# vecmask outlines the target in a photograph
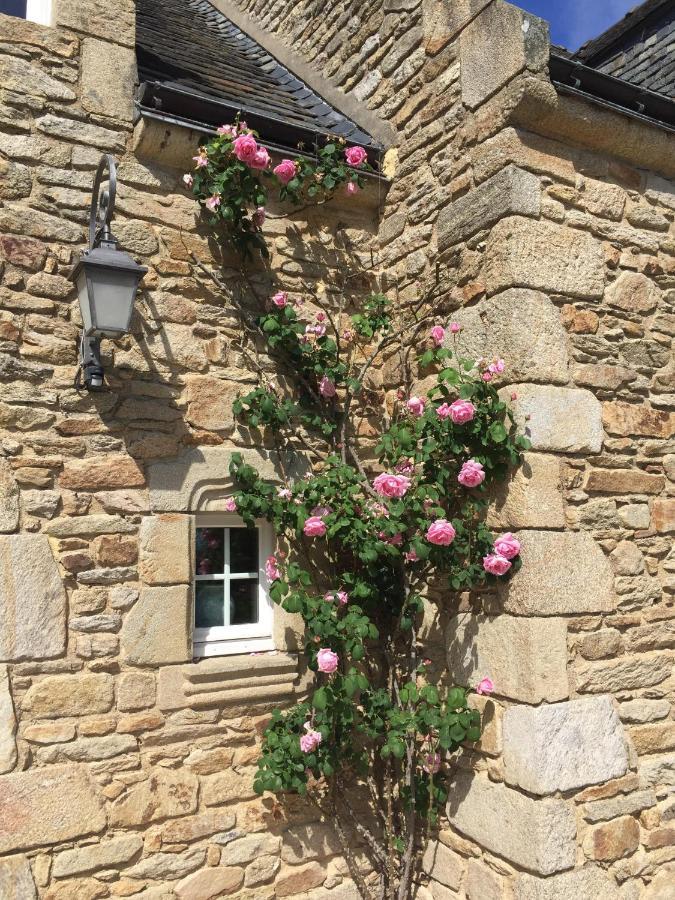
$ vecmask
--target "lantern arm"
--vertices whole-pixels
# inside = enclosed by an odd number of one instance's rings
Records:
[[[89,220],[89,246],[92,250],[102,242],[115,242],[110,229],[110,225],[114,212],[116,198],[117,182],[116,162],[111,154],[104,154],[99,162],[93,186]],[[101,190],[101,183],[107,169],[108,175],[108,187]]]

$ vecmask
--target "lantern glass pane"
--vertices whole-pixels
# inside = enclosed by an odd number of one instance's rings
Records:
[[[92,324],[96,333],[114,335],[128,331],[138,279],[138,274],[126,270],[92,266],[89,274],[90,290],[89,298],[92,306]]]
[[[89,299],[87,272],[83,266],[77,276],[76,283],[82,319],[85,333],[90,333],[92,325],[91,309]]]

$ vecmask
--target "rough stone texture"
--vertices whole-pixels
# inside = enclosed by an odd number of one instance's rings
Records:
[[[240,887],[244,879],[244,874],[242,869],[235,867],[215,867],[200,871],[188,876],[176,884],[174,889],[175,893],[180,900],[208,900],[233,893]]]
[[[22,855],[0,859],[0,896],[5,900],[36,900],[37,894],[35,885],[28,858]]]
[[[510,479],[496,489],[488,511],[487,522],[492,529],[513,530],[525,528],[541,528],[562,529],[565,524],[563,500],[561,490],[561,463],[557,457],[545,454],[525,453],[521,464],[515,471]]]
[[[559,618],[531,619],[500,615],[494,618],[464,613],[452,619],[447,629],[448,664],[454,676],[462,683],[472,683],[486,676],[490,676],[497,687],[498,695],[528,703],[551,702],[565,699],[569,695],[566,670],[567,656],[566,626],[564,620]]]
[[[430,841],[425,852],[422,864],[423,871],[432,879],[454,890],[459,890],[464,870],[464,860],[456,853],[438,841]]]
[[[155,702],[156,694],[155,677],[151,673],[129,672],[122,675],[118,683],[117,696],[117,707],[122,711],[135,711],[153,706]]]
[[[477,232],[488,227],[504,217],[511,215],[538,216],[540,212],[540,201],[541,189],[538,177],[515,166],[511,165],[459,199],[444,207],[439,216],[437,225],[438,231],[439,249],[443,250],[449,246],[460,243]]]
[[[564,873],[545,879],[541,879],[528,874],[519,875],[515,884],[515,900],[581,900],[587,898],[595,900],[620,900],[621,895],[615,882],[598,866],[588,865],[581,869]]]
[[[582,299],[596,299],[602,296],[604,289],[604,262],[600,244],[587,233],[551,223],[518,217],[510,217],[501,221],[492,229],[486,251],[485,279],[489,291],[493,293],[508,287],[525,287],[546,292],[561,293]]]
[[[0,665],[0,774],[7,773],[13,769],[17,759],[15,736],[16,732],[16,718],[12,698],[7,665]]]
[[[621,724],[611,699],[606,696],[533,708],[513,706],[505,709],[503,725],[504,757],[504,776],[507,783],[541,796],[600,783],[622,776],[627,771],[628,757]]]
[[[592,536],[585,532],[562,532],[525,531],[517,533],[521,548],[522,568],[500,589],[505,611],[519,615],[534,615],[538,616],[612,611],[615,605],[611,564]]]
[[[440,50],[452,39],[488,4],[491,0],[459,0],[451,5],[439,0],[424,0],[422,5],[425,45],[429,53],[434,54]]]
[[[94,35],[110,42],[115,42],[133,47],[135,38],[135,14],[133,0],[115,0],[115,15],[111,17],[110,4],[101,0],[88,0],[85,8],[79,0],[59,0],[56,16],[57,24],[76,31]]]
[[[8,461],[0,457],[0,533],[10,533],[16,530],[19,523],[19,488]]]
[[[141,487],[145,484],[143,472],[138,463],[130,457],[122,454],[111,454],[93,458],[67,461],[60,477],[60,483],[62,487],[72,490],[102,490],[122,487],[127,488]]]
[[[584,849],[588,857],[597,860],[607,862],[613,861],[632,854],[638,847],[640,839],[640,825],[634,817],[626,816],[605,824],[592,827],[584,836]]]
[[[191,657],[191,618],[190,591],[187,585],[174,585],[167,587],[145,587],[141,590],[139,599],[126,616],[121,632],[121,649],[123,660],[132,665],[156,666],[189,661]],[[166,621],[172,622],[172,628],[167,630]]]
[[[622,272],[617,279],[607,290],[606,297],[609,305],[625,311],[640,314],[651,313],[657,305],[660,297],[660,291],[654,283],[642,273],[630,272]]]
[[[135,55],[132,48],[125,48],[107,41],[88,38],[82,42],[81,73],[81,100],[83,108],[89,112],[103,115],[123,121],[131,121],[133,114],[133,97],[130,88],[137,79]]]
[[[234,425],[234,415],[232,409],[232,405],[238,395],[246,392],[246,387],[239,384],[206,376],[192,375],[187,378],[186,396],[188,401],[187,420],[194,426],[216,431],[225,431],[231,429]]]
[[[26,659],[41,659],[59,656],[65,649],[66,595],[47,539],[40,534],[24,534],[0,536],[0,571],[2,578],[0,585],[0,660],[15,661]]]
[[[55,844],[102,831],[106,824],[106,817],[84,766],[50,766],[52,767],[2,776],[0,780],[0,804],[4,812],[0,822],[0,853],[6,853],[51,844]]]
[[[113,706],[113,680],[109,674],[81,674],[76,676],[70,675],[61,675],[47,676],[32,686],[22,700],[22,710],[31,712],[37,718],[57,718],[63,716],[74,716],[105,713]]]
[[[505,3],[495,3],[488,6],[474,19],[462,33],[460,39],[460,59],[462,99],[473,110],[526,67],[538,69],[546,65],[548,53],[548,27],[546,22]]]
[[[63,877],[85,873],[100,868],[108,868],[131,861],[142,850],[143,844],[142,838],[138,835],[128,835],[81,848],[62,852],[54,860],[52,872],[55,877]]]
[[[490,353],[505,359],[507,367],[501,381],[520,382],[567,383],[569,362],[566,333],[559,312],[550,300],[541,292],[513,288],[460,311],[452,318],[463,326],[461,341],[462,353],[470,358],[481,358],[489,347]],[[448,347],[453,344],[448,338]]]
[[[575,859],[576,822],[573,809],[568,803],[558,800],[534,800],[501,784],[495,784],[474,773],[462,772],[457,775],[454,792],[447,809],[450,824],[480,845],[519,866],[543,875],[548,875],[573,867]]]
[[[602,422],[602,406],[590,391],[584,390],[526,384],[520,384],[516,386],[517,399],[511,403],[515,419],[530,439],[534,450],[568,453],[588,452],[599,453],[604,437]],[[499,392],[503,399],[508,399],[512,393],[508,387]]]
[[[150,516],[143,519],[140,531],[140,551],[139,574],[144,584],[153,585],[188,583],[192,576],[192,555],[190,547],[191,535],[191,517],[184,515],[166,514],[157,516]]]
[[[502,900],[504,892],[504,879],[493,870],[481,862],[471,859],[468,864],[465,888],[467,900]]]
[[[139,825],[194,813],[197,808],[198,781],[195,775],[187,771],[171,771],[164,769],[158,769],[151,774],[147,780],[130,786],[128,790],[110,806],[110,826],[125,827]]]

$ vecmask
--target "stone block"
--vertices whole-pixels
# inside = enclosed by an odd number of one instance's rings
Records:
[[[56,10],[56,24],[65,28],[102,38],[107,42],[114,42],[133,47],[135,40],[135,3],[131,0],[115,0],[113,8],[107,0],[89,0],[86,10],[79,0],[59,0]]]
[[[487,243],[484,277],[489,293],[512,287],[530,288],[548,293],[563,294],[582,299],[600,299],[604,291],[604,257],[601,243],[586,232],[548,222],[519,217],[509,217],[500,221],[493,228]]]
[[[17,529],[19,522],[19,488],[8,460],[0,457],[0,533],[11,533]]]
[[[61,241],[69,243],[80,243],[84,237],[84,230],[82,226],[61,217],[31,209],[30,215],[26,215],[26,210],[18,205],[5,204],[0,211],[0,231],[12,233],[21,233],[26,236],[51,241]],[[12,140],[17,141],[17,136],[12,134]],[[0,151],[3,144],[0,140]]]
[[[645,404],[632,404],[618,401],[603,404],[603,423],[608,433],[613,435],[626,436],[633,435],[660,438],[669,438],[675,434],[675,413],[660,409],[656,409]]]
[[[304,865],[284,868],[280,873],[275,882],[275,896],[278,898],[291,897],[308,892],[322,884],[327,876],[323,866],[316,862],[311,862]]]
[[[488,526],[495,529],[510,530],[529,528],[543,528],[560,529],[565,527],[565,519],[561,486],[561,463],[559,458],[551,455],[535,453],[524,453],[522,463],[509,479],[498,486],[488,507],[487,522]]]
[[[79,537],[90,538],[102,534],[111,534],[130,533],[136,531],[136,526],[122,517],[115,515],[80,515],[82,516],[64,517],[53,520],[44,526],[44,532],[50,536],[58,538]]]
[[[610,862],[632,854],[638,848],[640,841],[640,826],[638,821],[630,816],[625,816],[607,823],[590,828],[585,834],[583,844],[586,855],[592,859],[605,862]]]
[[[422,862],[422,869],[432,879],[454,890],[459,890],[465,867],[465,860],[458,854],[438,841],[433,840],[428,843]]]
[[[642,690],[662,682],[671,675],[673,664],[672,658],[660,653],[651,653],[629,658],[625,658],[599,663],[593,663],[580,667],[576,674],[576,690],[580,692],[597,693],[616,693],[627,690]]]
[[[58,878],[80,874],[100,869],[113,867],[127,863],[142,851],[143,841],[140,835],[132,834],[80,848],[66,851],[55,857],[52,869],[52,876]]]
[[[173,890],[179,900],[207,900],[232,894],[241,886],[244,879],[244,871],[237,867],[218,867],[207,868],[189,875],[176,884]]]
[[[107,454],[83,459],[72,459],[65,462],[59,481],[62,488],[77,491],[95,491],[109,489],[144,487],[144,474],[138,463],[129,456],[122,454]]]
[[[519,787],[528,792],[542,796],[604,782],[624,775],[628,768],[628,756],[621,723],[610,697],[596,697],[534,708],[513,706],[505,709],[503,727],[504,755],[504,776],[506,783]]]
[[[35,660],[56,657],[64,653],[66,646],[66,594],[47,538],[40,534],[0,535],[0,660],[14,662],[25,659]]]
[[[206,852],[202,849],[194,849],[183,852],[175,853],[155,853],[144,858],[128,870],[127,874],[132,878],[173,879],[181,877],[201,866],[205,860]]]
[[[195,427],[216,431],[225,431],[234,428],[234,415],[232,406],[238,395],[247,390],[246,386],[239,383],[204,375],[190,375],[186,377],[187,421]]]
[[[37,900],[37,893],[29,861],[26,856],[21,855],[7,858],[0,860],[0,896],[5,900]]]
[[[99,674],[84,673],[75,675],[59,675],[47,676],[30,687],[22,701],[22,710],[30,712],[34,716],[40,718],[56,718],[70,716],[78,716],[105,713],[111,709],[113,702],[113,678],[108,674]]]
[[[252,788],[254,770],[238,770],[231,769],[201,778],[201,801],[207,806],[219,805],[225,803],[231,803],[240,802],[251,799],[256,795]]]
[[[236,821],[236,814],[230,810],[209,810],[194,816],[187,816],[164,823],[160,827],[159,833],[164,844],[192,842],[219,832],[228,832],[233,829]]]
[[[500,219],[513,215],[538,217],[540,213],[541,197],[541,188],[539,178],[535,175],[510,164],[500,172],[459,198],[450,202],[442,208],[437,221],[437,226],[439,250],[443,250],[450,246],[461,243],[474,234],[493,225]]]
[[[574,867],[576,853],[576,820],[573,806],[562,800],[535,800],[502,784],[496,784],[474,773],[463,771],[457,773],[447,810],[450,825],[484,848],[529,871],[544,875],[548,875]]]
[[[191,592],[187,585],[175,585],[166,587],[146,587],[141,590],[139,599],[126,616],[121,632],[121,652],[123,660],[132,665],[156,666],[189,661],[192,656],[191,641],[192,637]]]
[[[72,101],[76,99],[76,95],[67,84],[51,76],[41,68],[22,58],[11,56],[5,56],[0,63],[0,78],[6,90],[16,91],[29,96],[51,100]]]
[[[642,315],[653,312],[659,302],[661,292],[657,285],[643,274],[635,272],[622,272],[616,280],[609,287],[606,292],[606,299],[609,305],[624,311]]]
[[[135,54],[132,48],[126,48],[108,41],[103,41],[92,38],[86,38],[82,43],[81,58],[81,99],[82,107],[89,112],[105,116],[124,122],[131,121],[133,114],[133,89],[137,79]]]
[[[456,37],[459,33],[492,0],[457,0],[451,4],[440,0],[422,0],[423,34],[425,48],[430,55],[434,55]]]
[[[130,786],[125,793],[114,801],[110,808],[110,827],[125,827],[143,825],[169,818],[194,814],[197,808],[198,780],[193,773],[183,770],[174,771],[158,768],[152,772],[147,780]]]
[[[528,703],[552,702],[566,699],[569,695],[567,676],[567,628],[564,620],[559,618],[531,619],[502,615],[492,618],[487,616],[462,613],[450,620],[446,635],[450,673],[457,683],[475,683],[485,676],[491,677],[496,687],[494,692],[499,696]]]
[[[463,102],[472,109],[479,106],[525,68],[537,71],[542,69],[548,64],[549,46],[548,23],[500,0],[496,0],[485,8],[464,30],[460,37],[460,60],[462,95]]]
[[[508,581],[500,584],[499,588],[505,611],[518,615],[549,616],[612,611],[616,606],[613,585],[612,566],[600,547],[588,532],[566,532],[525,531],[517,533],[521,548],[522,568]]]
[[[614,819],[620,816],[637,814],[656,805],[657,801],[654,791],[650,790],[643,790],[627,794],[619,794],[614,797],[596,800],[585,805],[583,814],[586,821],[593,823]]]
[[[16,718],[12,698],[7,665],[0,665],[0,774],[4,774],[12,770],[16,763],[17,757],[15,736],[16,732]]]
[[[657,494],[661,492],[666,484],[664,476],[641,471],[637,469],[612,469],[593,469],[587,474],[584,489],[590,493],[635,494]]]
[[[135,711],[148,708],[154,705],[156,697],[156,688],[154,675],[150,673],[128,672],[122,675],[118,681],[117,706],[120,711]]]
[[[510,403],[516,421],[531,441],[534,450],[574,453],[585,452],[600,453],[604,437],[602,418],[602,406],[595,396],[588,390],[527,384],[518,384],[516,388],[517,397],[516,401],[508,401],[512,390],[506,387],[500,391],[500,397]]]
[[[281,849],[281,859],[285,862],[295,865],[307,860],[332,856],[342,852],[342,848],[336,832],[331,826],[320,823],[313,823],[305,825],[297,826],[285,832],[283,836],[283,845]]]
[[[670,533],[675,531],[675,499],[667,498],[658,498],[653,501],[651,509],[651,514],[653,525],[657,532],[662,533]]]
[[[65,140],[93,146],[103,151],[123,151],[125,143],[124,133],[73,119],[60,117],[49,112],[35,120],[37,129],[47,135]]]
[[[462,355],[477,359],[485,355],[487,347],[490,354],[504,358],[508,367],[499,380],[509,383],[518,382],[567,383],[569,363],[566,332],[558,310],[544,294],[534,291],[514,288],[480,301],[476,305],[461,310],[453,318],[463,326],[460,343]],[[448,337],[448,347],[453,344]]]
[[[245,865],[262,855],[278,855],[281,848],[281,837],[265,834],[246,835],[229,843],[221,850],[221,864],[228,866],[240,866]]]
[[[587,900],[619,900],[622,896],[614,880],[598,866],[588,865],[584,868],[543,879],[524,873],[519,875],[514,885],[514,900]]]
[[[0,821],[0,854],[46,845],[53,845],[102,831],[106,825],[105,814],[85,767],[76,765],[54,766],[6,775],[0,778],[0,807],[4,811]]]
[[[143,517],[140,532],[140,550],[139,573],[141,580],[147,585],[162,585],[187,583],[191,581],[192,575],[191,528],[191,517],[186,515],[172,514]]]
[[[503,900],[505,892],[505,881],[503,877],[483,863],[473,859],[469,859],[465,889],[467,900]]]
[[[148,467],[151,511],[156,512],[177,512],[224,511],[223,500],[236,489],[228,472],[232,451],[221,447],[203,447],[188,451],[176,460],[152,463]],[[240,451],[245,463],[254,466],[263,478],[271,480],[281,480],[281,466],[278,454],[262,450],[244,450]],[[283,467],[291,478],[302,477],[308,470],[306,461],[300,454],[290,453],[283,456]]]
[[[52,747],[43,747],[37,751],[36,756],[39,763],[71,762],[93,762],[110,759],[125,754],[135,752],[138,748],[136,739],[132,735],[113,734],[100,737],[87,737]]]

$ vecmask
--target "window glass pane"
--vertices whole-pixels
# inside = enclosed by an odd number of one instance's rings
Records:
[[[224,594],[225,586],[223,581],[211,582],[198,582],[196,583],[195,606],[195,627],[200,628],[206,628],[224,625]]]
[[[257,572],[259,567],[258,556],[258,529],[238,528],[230,528],[230,573]]]
[[[197,528],[196,541],[196,575],[220,574],[224,573],[224,528]]]
[[[253,579],[243,579],[230,581],[230,625],[254,624],[258,622],[258,581]]]
[[[6,14],[23,18],[26,18],[26,0],[0,0],[0,13]]]

